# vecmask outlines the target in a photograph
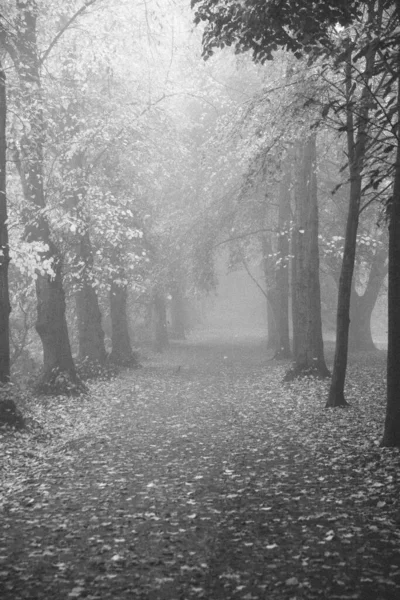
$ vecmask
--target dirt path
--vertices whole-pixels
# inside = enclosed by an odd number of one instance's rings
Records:
[[[3,508],[0,548],[0,596],[1,600],[86,598],[102,599],[184,600],[194,598],[218,599],[325,598],[395,599],[400,588],[398,534],[394,521],[376,506],[396,493],[392,479],[398,456],[389,454],[389,468],[381,468],[382,455],[371,438],[363,449],[357,439],[364,422],[363,414],[323,414],[318,398],[323,392],[323,383],[284,390],[281,384],[282,367],[266,362],[263,344],[250,343],[177,345],[165,358],[144,361],[144,368],[103,385],[110,409],[101,429],[48,452],[40,466]],[[365,461],[371,465],[366,482]],[[376,491],[367,492],[372,481]]]

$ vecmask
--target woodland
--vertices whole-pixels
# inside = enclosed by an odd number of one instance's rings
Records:
[[[400,587],[398,484],[400,435],[400,5],[398,0],[91,0],[0,0],[0,596],[3,600],[65,598],[214,599],[309,598],[395,600]],[[219,292],[221,272],[241,273],[264,304],[266,327],[254,339],[212,337],[207,329],[207,308]],[[381,337],[373,334],[372,315],[380,311]]]

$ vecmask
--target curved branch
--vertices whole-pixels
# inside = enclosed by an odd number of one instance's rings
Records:
[[[45,50],[40,59],[39,64],[42,65],[45,61],[49,55],[52,50],[58,42],[65,32],[80,15],[84,13],[91,5],[95,4],[99,0],[85,0],[84,5],[75,13],[70,17],[66,23],[60,30],[53,39],[46,50]]]
[[[255,235],[259,233],[268,232],[272,233],[276,233],[276,230],[268,228],[264,228],[253,231],[252,231],[236,236],[226,239],[213,245],[213,249],[227,243],[247,237]]]
[[[246,272],[250,278],[255,284],[262,293],[266,299],[268,303],[272,306],[270,302],[270,299],[268,294],[259,283],[256,278],[252,274],[244,257],[242,257],[241,261]]]
[[[0,13],[0,44],[3,48],[8,54],[14,63],[17,57],[16,54],[16,50],[14,45],[12,42],[12,37],[2,22],[2,16]]]

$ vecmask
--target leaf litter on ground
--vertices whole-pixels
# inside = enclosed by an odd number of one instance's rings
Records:
[[[384,355],[355,355],[349,368],[347,396],[350,402],[349,409],[324,409],[328,383],[307,379],[281,384],[287,365],[269,361],[263,343],[222,344],[214,343],[176,343],[164,356],[150,355],[141,370],[127,371],[110,382],[90,383],[90,398],[33,400],[28,408],[31,425],[26,433],[0,433],[1,475],[0,597],[5,600],[63,598],[216,599],[358,598],[362,600],[393,600],[400,596],[400,539],[397,474],[399,470],[399,450],[379,448],[385,410]]]

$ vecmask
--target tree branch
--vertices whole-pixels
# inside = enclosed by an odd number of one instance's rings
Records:
[[[65,32],[80,15],[84,13],[91,5],[95,4],[99,0],[85,0],[84,4],[77,12],[72,15],[66,23],[60,30],[53,39],[46,50],[45,50],[40,59],[39,64],[42,65],[46,60],[52,50],[58,42]]]
[[[257,280],[253,275],[250,270],[244,257],[243,256],[241,261],[243,265],[246,272],[250,278],[255,284],[262,293],[266,299],[269,305],[270,303],[271,305],[270,300],[268,294],[262,287]]]
[[[3,17],[0,13],[0,44],[9,55],[14,63],[16,59],[16,51],[14,45],[10,40],[10,36],[12,40],[12,37],[2,22]]]
[[[238,236],[232,237],[217,243],[212,247],[214,248],[218,247],[231,241],[239,240],[240,239],[261,233],[265,232],[276,233],[276,230],[271,229],[267,228],[263,228],[257,230],[248,232]]]
[[[368,207],[380,197],[392,186],[392,182],[389,182],[383,189],[378,191],[377,193],[373,195],[373,197],[360,207],[359,211],[359,215]]]

